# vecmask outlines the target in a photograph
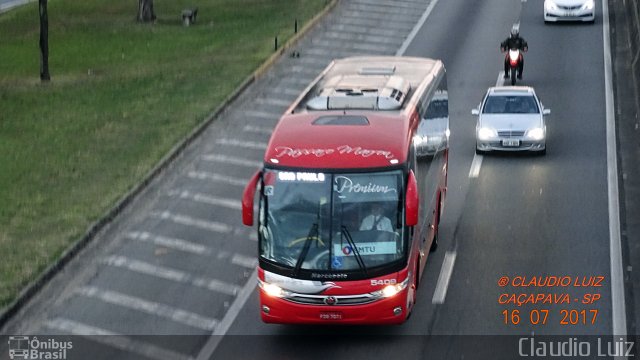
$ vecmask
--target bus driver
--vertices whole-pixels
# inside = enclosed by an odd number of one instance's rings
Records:
[[[383,208],[382,204],[376,202],[371,205],[371,213],[363,219],[359,230],[378,230],[383,231],[394,232],[394,230],[390,219],[383,215]]]

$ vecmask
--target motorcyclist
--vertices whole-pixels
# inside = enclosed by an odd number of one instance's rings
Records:
[[[513,27],[511,30],[510,36],[501,43],[501,51],[506,52],[504,63],[504,78],[509,78],[509,71],[510,67],[509,62],[509,57],[508,50],[513,49],[517,49],[525,53],[528,49],[528,45],[525,39],[519,35],[519,31],[517,27]],[[524,66],[524,60],[521,52],[520,56],[518,69],[517,74],[518,79],[522,79],[523,68]]]

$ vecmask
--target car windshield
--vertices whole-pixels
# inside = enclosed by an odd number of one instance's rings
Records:
[[[486,100],[483,109],[483,114],[530,114],[539,113],[539,109],[535,98],[531,95],[489,95]]]
[[[264,170],[260,208],[259,225],[260,257],[282,266],[291,267],[294,272],[302,270],[327,271],[362,271],[394,262],[403,258],[406,251],[402,228],[403,210],[401,200],[403,177],[401,170],[367,173],[344,173],[338,174]]]

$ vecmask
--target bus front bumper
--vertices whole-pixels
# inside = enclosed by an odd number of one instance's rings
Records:
[[[407,289],[390,298],[381,299],[367,304],[342,306],[338,305],[315,305],[301,304],[268,295],[260,289],[260,311],[262,319],[265,323],[294,324],[325,324],[330,325],[345,324],[402,324],[407,318]]]

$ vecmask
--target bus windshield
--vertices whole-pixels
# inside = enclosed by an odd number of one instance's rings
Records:
[[[264,170],[259,222],[260,254],[261,258],[285,267],[291,267],[294,272],[301,270],[326,271],[364,271],[404,259],[407,245],[403,235],[402,172],[398,170],[381,172],[355,173],[321,173],[269,170]]]

